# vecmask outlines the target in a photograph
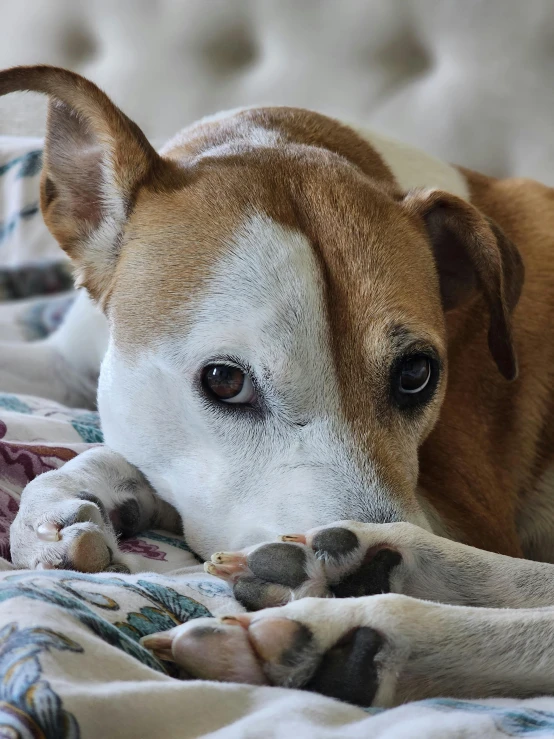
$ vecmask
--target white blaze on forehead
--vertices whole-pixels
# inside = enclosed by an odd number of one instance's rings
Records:
[[[193,159],[196,161],[208,158],[230,156],[243,153],[252,149],[274,147],[281,141],[281,137],[279,133],[256,125],[252,125],[247,122],[240,122],[235,125],[234,135],[229,141],[212,146],[204,150]]]
[[[199,153],[195,158],[197,160],[222,156],[227,156],[258,148],[276,147],[282,140],[282,134],[278,131],[266,128],[256,122],[244,117],[238,117],[239,113],[248,111],[250,108],[236,108],[203,118],[191,127],[185,129],[172,138],[161,150],[161,155],[170,154],[172,150],[187,144],[190,140],[194,140],[195,136],[202,133],[202,126],[206,124],[223,122],[233,120],[232,131],[227,141],[210,146]]]
[[[192,308],[193,325],[182,347],[186,363],[202,363],[225,355],[234,356],[251,365],[259,377],[272,376],[271,384],[280,386],[280,395],[293,401],[291,411],[297,414],[309,408],[334,413],[338,410],[338,391],[331,351],[322,275],[309,241],[303,233],[283,226],[259,213],[248,218],[230,240],[227,252],[215,267],[207,282],[207,294]]]

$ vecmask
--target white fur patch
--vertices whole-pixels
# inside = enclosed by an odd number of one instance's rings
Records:
[[[275,131],[266,129],[260,126],[250,124],[245,121],[239,121],[235,128],[233,139],[228,142],[211,147],[203,151],[196,159],[202,159],[210,157],[226,156],[258,148],[265,148],[276,147],[281,139],[280,134]]]
[[[416,148],[372,131],[363,127],[349,125],[377,151],[391,171],[400,188],[405,191],[415,188],[434,188],[445,191],[469,201],[469,190],[467,182],[461,173],[454,167]]]
[[[261,147],[274,147],[282,140],[279,132],[265,128],[247,119],[237,117],[233,123],[233,136],[227,142],[213,146],[205,150],[199,155],[198,159],[209,157],[224,156],[238,152]],[[196,128],[206,124],[220,122],[233,118],[239,113],[253,109],[248,107],[241,107],[206,116],[190,127],[185,129],[172,138],[159,152],[163,155],[169,153],[174,149],[181,146],[194,135]]]

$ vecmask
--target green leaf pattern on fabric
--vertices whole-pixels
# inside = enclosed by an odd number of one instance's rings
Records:
[[[65,710],[59,697],[52,689],[48,681],[42,679],[42,668],[38,656],[45,651],[70,651],[76,653],[83,653],[82,647],[62,634],[47,628],[20,628],[14,623],[9,623],[0,630],[0,736],[39,739],[79,739],[80,733],[78,723],[73,715]]]

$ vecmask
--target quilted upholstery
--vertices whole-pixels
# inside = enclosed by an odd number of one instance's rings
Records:
[[[225,108],[257,103],[289,104],[309,107],[367,124],[446,158],[495,175],[525,174],[554,184],[554,4],[549,0],[282,0],[10,0],[0,4],[0,67],[23,63],[47,62],[70,67],[96,80],[157,143],[199,116]],[[24,102],[13,97],[0,103],[0,133],[41,133],[44,103],[30,95]]]

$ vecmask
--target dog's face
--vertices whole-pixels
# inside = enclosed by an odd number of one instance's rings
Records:
[[[416,494],[418,448],[437,418],[446,378],[444,315],[433,256],[423,233],[401,204],[366,180],[348,163],[308,162],[294,166],[278,152],[270,165],[273,177],[256,176],[254,151],[233,168],[199,165],[193,183],[168,194],[141,193],[124,234],[117,276],[106,308],[114,330],[100,380],[100,408],[107,441],[145,472],[158,490],[181,511],[189,543],[205,556],[216,547],[235,547],[335,520],[381,521],[408,520],[426,525]],[[213,209],[206,206],[216,196]]]
[[[285,109],[239,114],[195,128],[160,157],[149,146],[139,130],[90,83],[60,69],[36,68],[0,79],[0,92],[20,88],[46,90],[64,103],[51,104],[41,203],[48,227],[73,258],[83,283],[104,308],[111,325],[111,342],[100,377],[99,404],[107,442],[147,475],[162,497],[173,503],[182,515],[188,542],[204,557],[217,548],[230,549],[340,519],[382,522],[403,519],[427,526],[425,511],[417,493],[418,449],[435,424],[445,392],[447,367],[445,313],[482,292],[490,313],[489,345],[494,359],[506,377],[516,373],[508,320],[521,284],[517,251],[471,205],[440,192],[402,194],[379,156],[351,130],[315,114]]]

